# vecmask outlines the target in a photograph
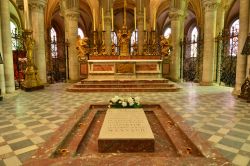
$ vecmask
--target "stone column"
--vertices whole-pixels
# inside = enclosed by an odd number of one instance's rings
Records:
[[[216,37],[221,33],[224,27],[225,13],[228,10],[229,6],[230,5],[223,5],[221,4],[218,9],[217,16],[217,21],[216,25],[217,23],[216,30]],[[218,73],[214,72],[214,82],[215,80],[218,84],[220,83],[221,71],[220,73],[221,69],[221,52],[220,49],[217,53],[218,55],[217,57],[215,53],[216,58],[215,63],[215,64],[219,64],[218,65],[214,65],[214,70],[215,72],[217,68],[217,72]],[[219,42],[218,40],[215,46],[216,47],[215,51],[216,50],[221,48],[218,48],[218,44],[222,44],[222,43],[221,39]]]
[[[218,4],[216,0],[202,0],[203,6],[205,10],[204,17],[204,39],[203,66],[202,82],[199,84],[204,85],[208,85],[208,86],[213,84],[214,72],[214,60],[216,55],[215,53],[215,49],[216,25],[216,20],[217,10]]]
[[[4,94],[6,90],[5,89],[5,81],[4,72],[4,68],[3,64],[0,64],[0,88],[2,92],[2,94]],[[0,40],[1,38],[0,43],[0,50],[1,56],[3,59],[2,51],[3,53],[2,48],[2,37],[1,30],[2,32],[1,24],[1,20],[0,23]],[[0,21],[1,19],[1,14],[0,16]]]
[[[4,61],[5,81],[6,93],[11,93],[15,91],[14,74],[13,60],[11,40],[10,23],[10,15],[9,4],[9,0],[1,0],[0,3],[1,24],[2,40],[2,46],[3,50],[2,54]],[[4,90],[3,93],[5,93]]]
[[[111,39],[111,21],[110,12],[107,12],[105,18],[105,30],[104,34],[105,32],[105,37],[104,39],[106,51],[108,55],[111,55],[111,42],[112,44]]]
[[[112,0],[104,0],[104,8],[105,12],[104,16],[105,28],[105,39],[104,37],[106,51],[108,55],[111,55],[111,42],[112,44],[111,37],[112,26],[111,19],[111,14]]]
[[[183,32],[181,31],[184,31],[183,28],[182,29],[184,23],[183,18],[184,14],[183,10],[173,9],[170,10],[169,16],[171,20],[171,31],[172,43],[173,49],[170,61],[170,78],[174,81],[180,81],[180,60],[181,54],[180,56],[181,51],[181,47],[180,42],[183,37]]]
[[[246,76],[247,77],[249,77],[250,79],[250,55],[248,55],[248,56],[247,60],[248,58],[247,63],[247,68],[246,71],[247,69],[246,74],[247,72]],[[250,3],[248,3],[249,8],[248,9],[248,35],[250,35]]]
[[[138,55],[143,55],[143,51],[144,39],[144,12],[145,0],[136,0],[136,10],[137,14],[136,12],[137,17],[136,21],[137,23],[138,39]]]
[[[137,14],[137,21],[138,37],[138,55],[143,55],[143,51],[144,39],[144,19],[142,14]]]
[[[69,43],[69,51],[68,49],[69,56],[68,54],[69,60],[69,79],[72,81],[78,81],[80,78],[79,64],[78,59],[76,47],[76,43],[78,34],[78,22],[79,16],[80,14],[78,10],[71,9],[67,9],[65,12],[65,18],[64,16],[65,26],[65,39],[67,39]]]
[[[45,36],[44,13],[44,9],[46,5],[47,1],[48,0],[33,0],[31,4],[32,8],[32,12],[31,17],[32,15],[32,21],[33,37],[35,41],[34,52],[34,63],[35,65],[38,69],[39,76],[43,84],[47,82],[46,65],[45,45]]]
[[[233,93],[239,95],[240,93],[241,87],[246,77],[247,59],[246,55],[242,55],[241,53],[244,46],[245,41],[248,34],[248,30],[249,12],[249,0],[240,0],[240,8],[239,23],[240,28],[238,42],[238,53],[237,57],[236,76],[236,83],[235,88]]]

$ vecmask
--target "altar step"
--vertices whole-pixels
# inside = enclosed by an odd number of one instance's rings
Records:
[[[168,83],[169,81],[168,79],[164,79],[148,80],[144,80],[140,79],[139,81],[139,79],[131,80],[89,80],[85,79],[87,80],[82,80],[81,83],[84,84],[106,84],[104,83],[108,84],[112,83],[127,84],[127,83],[131,84],[146,83],[144,84],[149,83]]]
[[[178,91],[180,88],[175,85],[177,84],[171,83],[166,79],[160,79],[158,80],[108,80],[83,80],[80,82],[74,84],[68,88],[67,87],[67,91],[74,92],[171,92]]]

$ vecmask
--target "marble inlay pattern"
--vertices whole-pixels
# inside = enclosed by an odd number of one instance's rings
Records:
[[[250,166],[250,103],[232,96],[232,88],[215,86],[211,87],[204,87],[191,84],[182,84],[183,89],[178,92],[117,92],[85,93],[74,93],[64,91],[69,84],[53,84],[43,90],[32,92],[17,91],[13,94],[5,95],[3,101],[0,101],[0,166],[8,165],[11,166],[20,165],[35,152],[39,145],[45,142],[58,127],[74,112],[82,105],[86,103],[101,103],[106,102],[115,95],[128,96],[139,96],[143,102],[152,103],[167,103],[193,127],[235,165],[243,165]]]

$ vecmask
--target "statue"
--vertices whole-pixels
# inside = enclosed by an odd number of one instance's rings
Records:
[[[33,53],[32,53],[35,42],[33,38],[32,37],[32,31],[27,30],[23,32],[24,38],[24,44],[26,51],[27,61],[27,65],[25,71],[25,78],[23,82],[22,83],[22,89],[24,89],[26,91],[31,91],[41,89],[45,88],[44,87],[44,85],[42,84],[40,79],[39,76],[37,68],[34,64],[33,61]]]
[[[161,53],[162,57],[169,56],[171,52],[172,48],[171,43],[171,36],[168,37],[170,38],[166,38],[163,36],[160,37],[161,41],[160,39],[161,51]]]
[[[24,45],[27,52],[26,54],[27,58],[27,65],[31,66],[33,63],[33,57],[32,53],[33,47],[35,43],[35,42],[31,35],[27,35],[26,34],[25,39]]]
[[[76,45],[77,45],[76,49],[78,50],[78,57],[79,61],[86,61],[89,54],[89,50],[88,39],[87,37],[84,37],[82,40],[80,36],[78,36],[77,39]]]
[[[123,29],[118,31],[118,35],[116,36],[118,36],[119,44],[120,52],[120,56],[128,56],[129,54],[129,50],[130,34],[131,36],[130,32],[127,31],[127,27],[125,25],[121,28]]]

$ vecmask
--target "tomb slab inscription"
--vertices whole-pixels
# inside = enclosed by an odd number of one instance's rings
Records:
[[[142,108],[136,109],[115,109],[111,108],[113,109],[108,109],[98,138],[98,148],[100,152],[113,152],[117,151],[126,152],[153,151],[154,151],[154,136],[149,124],[146,116]]]

